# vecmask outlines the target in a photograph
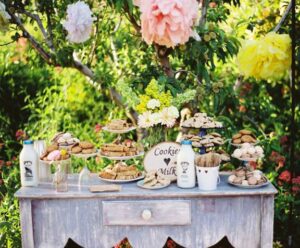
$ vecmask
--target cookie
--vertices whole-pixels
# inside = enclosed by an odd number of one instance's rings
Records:
[[[79,146],[84,149],[90,149],[94,147],[95,146],[91,143],[86,141],[83,141],[79,143]]]
[[[255,143],[256,141],[252,136],[248,135],[244,135],[241,137],[241,141],[244,143]]]
[[[96,149],[95,148],[92,148],[88,149],[82,149],[82,153],[85,154],[91,154],[96,152]]]
[[[57,132],[59,133],[55,134],[51,141],[52,142],[57,142],[57,140],[65,133],[63,132]]]
[[[83,149],[79,146],[75,146],[71,148],[71,152],[77,154],[81,152],[82,150]]]
[[[234,135],[233,136],[232,138],[233,140],[238,139],[242,137],[242,134],[238,133]]]
[[[243,135],[250,135],[253,133],[249,130],[243,129],[244,130],[240,130],[239,133]]]
[[[213,132],[209,134],[215,137],[220,137],[221,139],[221,134],[214,132]]]
[[[233,181],[234,184],[242,184],[242,182],[244,179],[240,177],[236,177]]]
[[[100,177],[108,179],[115,179],[116,177],[116,173],[113,173],[115,172],[108,170],[106,170],[99,173],[99,175]]]
[[[58,145],[57,144],[53,144],[53,145],[48,146],[46,150],[48,153],[49,153],[55,150],[58,150]]]
[[[43,153],[42,154],[40,157],[41,160],[45,160],[43,159],[46,158],[48,154],[48,152],[46,151]]]
[[[254,177],[250,177],[248,180],[249,185],[256,185],[258,182],[258,180]]]
[[[234,139],[233,142],[233,144],[241,144],[242,142],[242,140],[240,139]]]

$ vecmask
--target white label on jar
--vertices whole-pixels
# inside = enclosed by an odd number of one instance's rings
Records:
[[[32,161],[24,161],[24,169],[25,167],[24,175],[25,181],[32,181],[33,179],[32,165]]]
[[[182,174],[187,174],[187,173],[189,166],[189,162],[185,161],[183,161],[179,164],[181,164],[182,170]]]

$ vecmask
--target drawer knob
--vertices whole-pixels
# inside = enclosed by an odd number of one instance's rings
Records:
[[[146,209],[144,210],[143,210],[142,214],[142,218],[147,221],[147,220],[151,219],[152,215],[152,212],[150,210]]]

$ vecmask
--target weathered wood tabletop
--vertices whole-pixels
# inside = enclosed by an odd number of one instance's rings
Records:
[[[211,246],[226,235],[236,248],[271,248],[273,239],[274,195],[277,191],[272,184],[258,189],[241,189],[227,184],[227,176],[221,176],[221,181],[216,191],[201,191],[197,188],[189,189],[180,189],[174,184],[167,188],[159,190],[149,190],[138,188],[136,183],[122,184],[122,191],[116,192],[90,193],[87,186],[77,187],[77,175],[71,175],[69,182],[69,192],[57,193],[50,182],[44,182],[35,188],[21,188],[16,194],[20,201],[22,236],[23,248],[31,247],[46,248],[63,247],[69,236],[86,248],[110,248],[124,237],[128,237],[134,248],[161,248],[169,236],[187,248],[199,248]],[[92,176],[91,184],[107,184],[99,180],[96,174]]]

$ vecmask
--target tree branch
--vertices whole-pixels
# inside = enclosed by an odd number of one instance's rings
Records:
[[[74,68],[90,79],[90,83],[95,87],[96,87],[95,82],[99,83],[98,84],[98,89],[100,85],[98,80],[96,78],[94,73],[90,68],[83,64],[78,60],[77,61],[74,57]],[[115,89],[111,88],[109,89],[111,98],[116,102],[118,106],[125,108],[128,108],[128,105],[123,103],[122,98],[122,97]],[[138,116],[136,112],[134,110],[130,108],[129,111],[132,121],[134,121],[136,123]]]
[[[207,11],[209,3],[209,0],[202,0],[201,5],[201,17],[199,21],[199,26],[203,26],[205,24],[207,15]]]
[[[49,34],[46,31],[38,14],[33,14],[23,9],[21,13],[23,13],[27,16],[34,20],[37,24],[48,46],[52,52],[54,52],[54,48],[53,43],[51,39]]]
[[[274,32],[278,32],[281,27],[285,21],[288,16],[290,11],[292,7],[292,2],[291,0],[285,11],[282,17],[279,22],[273,30]]]
[[[8,13],[11,15],[12,19],[13,22],[20,28],[23,33],[23,37],[27,38],[30,42],[32,46],[42,57],[49,65],[53,64],[51,57],[38,42],[27,30],[24,26],[22,22],[19,17],[12,13]]]
[[[175,75],[175,73],[171,66],[169,58],[169,54],[171,53],[172,49],[170,48],[162,47],[164,46],[155,45],[156,52],[160,63],[165,74],[169,77],[174,77]]]

